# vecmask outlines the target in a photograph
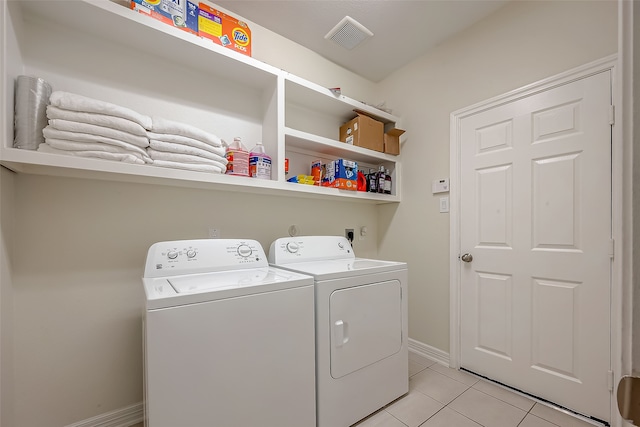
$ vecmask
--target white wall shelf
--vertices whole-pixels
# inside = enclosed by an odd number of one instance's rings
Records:
[[[346,199],[372,203],[388,203],[399,202],[397,196],[362,192],[355,192],[293,183],[208,173],[160,167],[149,165],[139,165],[96,159],[67,156],[11,148],[1,149],[2,165],[18,173],[123,182],[127,182],[213,190],[255,193],[266,195],[289,196],[311,198],[336,199]]]
[[[217,45],[211,41],[172,27],[118,3],[106,0],[85,0],[69,2],[36,1],[2,2],[4,61],[1,69],[4,87],[0,123],[4,143],[0,147],[0,164],[18,173],[60,176],[281,195],[340,199],[378,203],[400,203],[400,167],[398,157],[339,142],[339,126],[355,116],[354,109],[363,110],[389,126],[394,126],[399,119],[383,111],[342,95],[336,95],[328,89],[254,59]],[[230,141],[235,136],[241,136],[248,149],[261,140],[273,160],[272,180],[262,180],[100,160],[43,153],[12,148],[14,80],[20,74],[38,75],[50,83],[54,90],[64,90],[125,106],[146,115],[158,115],[194,125]],[[392,173],[394,188],[391,195],[351,191],[289,183],[286,178],[299,173],[309,173],[309,159],[330,160],[337,158],[356,160],[364,171],[382,165]],[[284,176],[284,158],[289,158],[294,173]]]

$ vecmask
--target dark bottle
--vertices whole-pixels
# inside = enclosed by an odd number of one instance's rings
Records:
[[[367,176],[367,191],[370,192],[377,192],[377,174],[375,170],[373,169],[369,169],[369,173]]]
[[[384,193],[385,183],[386,179],[386,175],[384,166],[380,166],[377,175],[377,193]]]
[[[386,169],[385,172],[385,178],[384,193],[387,194],[391,194],[392,182],[391,176],[388,169]]]

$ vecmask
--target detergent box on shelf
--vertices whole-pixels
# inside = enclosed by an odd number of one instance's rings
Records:
[[[197,3],[186,0],[131,0],[130,6],[132,10],[136,10],[168,24],[194,34],[198,35],[198,11],[199,7]]]
[[[358,173],[357,162],[343,159],[338,159],[326,164],[326,173],[322,183],[322,185],[346,190],[355,191],[357,190],[357,175]]]
[[[215,43],[251,57],[251,31],[246,23],[236,18],[218,10],[205,3],[199,2],[199,8],[198,25],[199,35],[204,38],[212,40]]]

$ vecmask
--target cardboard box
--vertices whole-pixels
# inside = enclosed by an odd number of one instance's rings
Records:
[[[199,8],[198,27],[200,36],[211,40],[215,43],[251,57],[251,31],[246,23],[232,16],[226,14],[200,1]]]
[[[136,10],[168,24],[194,34],[198,34],[198,4],[187,0],[131,0],[130,6],[132,10]]]
[[[384,127],[383,123],[372,118],[360,112],[356,111],[357,117],[346,123],[340,127],[340,141],[346,143],[381,152],[384,150]]]
[[[406,131],[399,129],[393,128],[385,133],[383,138],[384,142],[384,153],[395,155],[400,155],[400,136]]]
[[[343,159],[339,159],[329,162],[326,166],[326,173],[322,185],[351,191],[357,191],[357,177],[358,173],[357,162]]]

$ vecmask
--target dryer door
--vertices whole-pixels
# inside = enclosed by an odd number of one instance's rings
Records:
[[[386,358],[400,351],[402,343],[402,300],[401,283],[397,280],[391,280],[372,284],[337,290],[332,293],[329,301],[331,336],[331,376],[336,379]]]

